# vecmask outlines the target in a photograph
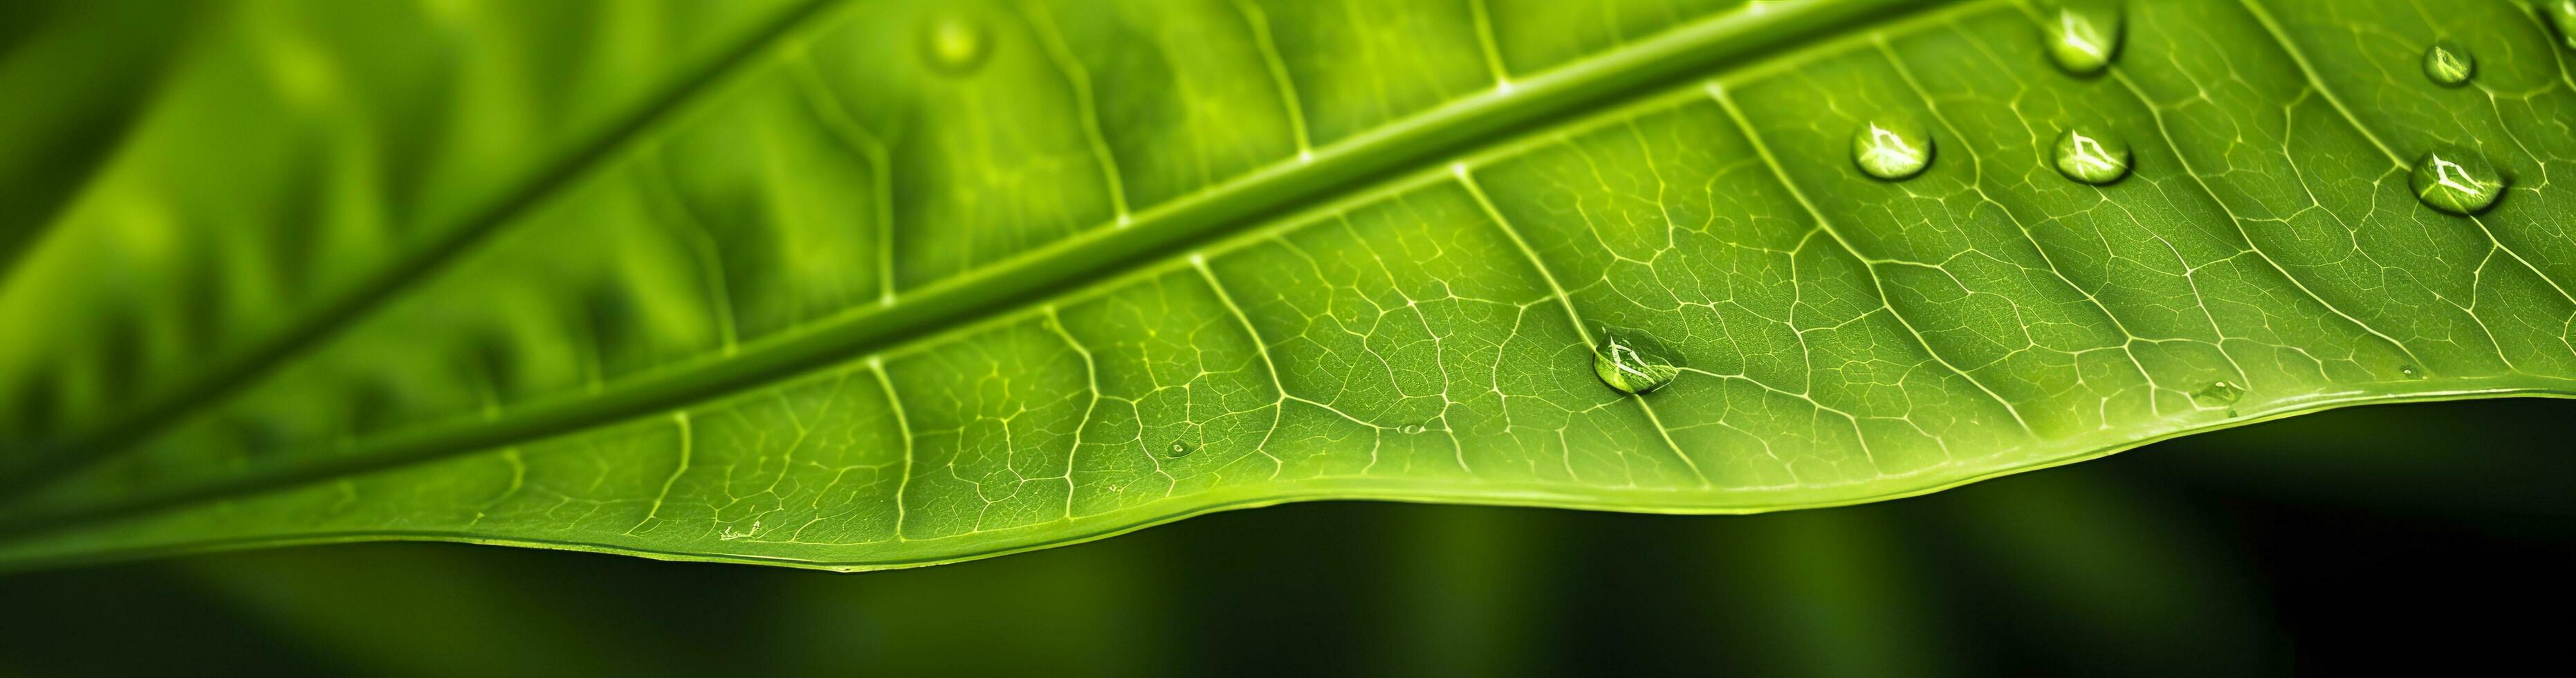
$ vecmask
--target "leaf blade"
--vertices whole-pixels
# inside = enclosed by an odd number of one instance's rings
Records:
[[[948,304],[936,282],[911,304],[962,320],[1113,264],[1146,268],[1018,313],[911,336],[882,314],[790,340],[841,333],[783,361],[774,344],[717,349],[693,300],[721,272],[664,277],[661,291],[583,297],[587,337],[636,336],[675,343],[557,359],[560,374],[598,390],[565,401],[596,412],[531,427],[545,405],[513,403],[496,419],[363,443],[346,454],[225,486],[222,473],[153,499],[111,471],[32,499],[34,524],[61,515],[126,518],[101,496],[163,510],[286,481],[266,519],[212,519],[200,511],[126,536],[133,544],[238,529],[552,542],[631,552],[896,567],[1093,537],[1222,507],[1326,496],[1722,512],[1855,502],[2088,457],[2160,437],[2339,403],[2568,389],[2540,320],[2565,309],[2530,293],[2442,318],[2404,318],[2328,257],[2278,262],[2258,247],[2293,192],[2216,185],[2182,169],[2247,160],[2193,140],[2204,129],[2248,130],[2285,139],[2303,128],[2234,113],[2267,110],[2254,101],[2285,95],[2284,110],[2332,124],[2330,107],[2299,94],[2321,86],[2295,68],[2238,72],[2238,62],[2282,65],[2244,8],[2198,2],[2143,11],[2128,63],[2111,80],[2008,82],[1961,74],[2015,72],[2001,54],[2035,54],[2020,9],[1988,2],[1910,20],[1888,35],[1846,41],[1721,77],[1481,153],[1453,175],[1440,168],[1190,251],[1187,264],[1167,248],[1198,241],[1115,234],[1039,245],[1031,259],[1109,262],[986,289],[993,305]],[[2067,226],[2089,188],[2057,188],[2036,158],[2038,141],[2007,133],[2020,108],[1982,105],[2006,92],[2045,91],[2056,106],[2119,118],[2150,140],[2138,174],[2093,201],[2157,214],[2084,224],[2138,242],[2165,240],[2175,265],[2154,266],[2086,252],[2122,247]],[[1706,363],[1671,390],[1632,404],[1558,363],[1588,359],[1587,322],[1671,326]],[[1905,109],[1940,121],[1947,155],[1922,179],[1884,185],[1850,173],[1832,116]],[[2385,173],[2305,191],[2327,215],[2396,224],[2410,220]],[[653,387],[671,355],[720,353],[750,391],[664,417],[651,413],[701,400],[711,381]],[[1745,219],[1694,247],[1668,247],[1681,271],[1619,270],[1654,259],[1652,224],[1682,212]],[[2200,84],[2267,75],[2285,85],[2251,86],[2229,110],[2158,110],[2161,95],[2210,97]],[[2223,59],[2194,61],[2159,30],[2198,22],[2239,29]],[[2403,340],[2505,328],[2492,361],[2450,349],[2419,358]],[[620,489],[594,496],[550,490],[561,503],[526,507],[530,477],[583,477]],[[2203,384],[2233,380],[2258,394],[2237,413],[2191,403]],[[1396,126],[1397,133],[1495,133],[1438,111]],[[1663,171],[1753,193],[1706,191],[1704,205],[1669,197]],[[372,507],[349,497],[380,497],[429,486],[445,505]],[[1599,77],[1613,85],[1520,81],[1538,92],[1618,92],[1628,70]],[[551,442],[539,433],[643,415],[640,421]],[[840,447],[809,447],[810,421],[832,421]],[[2161,301],[2189,291],[2203,319],[2182,318]],[[1906,63],[1995,63],[1993,70],[1907,69]],[[687,256],[656,250],[646,268],[685,269]],[[20,553],[99,549],[79,536]],[[2267,187],[2301,187],[2287,156]],[[1976,197],[1905,206],[1917,190]],[[2547,369],[2517,377],[2495,367],[2514,358]],[[1675,319],[1672,312],[1736,303],[1736,311]],[[859,352],[821,375],[764,386]],[[1402,153],[1369,156],[1388,169],[1420,161]],[[1272,204],[1309,195],[1268,182]],[[1606,246],[1646,242],[1642,259]]]

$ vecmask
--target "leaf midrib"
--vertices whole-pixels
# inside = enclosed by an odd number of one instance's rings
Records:
[[[738,353],[676,364],[592,392],[524,403],[496,418],[391,433],[335,450],[330,460],[207,483],[124,502],[0,522],[0,535],[21,532],[39,523],[51,527],[420,462],[594,427],[771,384],[958,326],[1078,283],[1149,261],[1163,260],[1305,203],[1321,201],[1481,145],[1493,134],[1571,117],[1702,76],[1708,71],[1763,57],[1825,32],[1839,32],[1855,24],[1880,24],[1947,3],[1894,0],[1797,0],[1742,7],[1529,78],[1513,80],[1511,91],[1487,90],[1314,151],[1311,159],[1292,158],[1135,213],[1123,224],[1104,225],[951,279],[924,286],[886,303],[850,309],[805,331],[746,343]],[[217,398],[350,324],[416,280],[427,277],[512,219],[517,210],[504,210],[361,298],[341,306],[219,382],[190,391],[194,398],[151,411],[166,422],[188,413],[187,404]],[[574,167],[525,192],[516,209],[533,207],[551,190],[620,155],[618,151],[658,126],[650,119],[636,122]],[[725,64],[744,69],[778,39],[797,32],[838,0],[817,0]],[[148,436],[110,432],[112,445],[91,448],[75,464],[93,463]],[[717,71],[646,117],[666,117],[690,95],[731,74]]]
[[[505,194],[488,205],[472,211],[443,237],[388,265],[382,273],[293,321],[263,344],[215,360],[216,366],[152,399],[129,413],[37,446],[37,462],[0,481],[0,498],[10,498],[128,449],[182,419],[201,404],[221,400],[312,347],[322,344],[415,284],[445,268],[523,214],[602,167],[627,155],[640,139],[647,138],[707,99],[703,94],[724,88],[788,37],[816,25],[849,0],[804,0],[701,68],[681,78],[593,140],[534,173],[523,187]]]

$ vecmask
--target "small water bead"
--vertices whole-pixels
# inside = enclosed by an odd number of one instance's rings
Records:
[[[2417,367],[2413,365],[2405,365],[2400,368],[2401,375],[2411,379],[2420,379],[2424,377],[2422,371]]]
[[[1657,348],[1636,336],[1604,332],[1595,351],[1594,370],[1599,379],[1612,388],[1631,394],[1647,394],[1668,384],[1680,373],[1679,368]]]
[[[2434,83],[2443,87],[2458,87],[2465,84],[2472,78],[2475,68],[2475,58],[2466,48],[2448,39],[2435,41],[2427,48],[2422,59],[2422,66],[2425,76]]]
[[[2556,29],[2562,42],[2570,48],[2576,48],[2576,0],[2547,0],[2540,9],[2542,13]]]
[[[1187,456],[1195,451],[1194,447],[1184,442],[1175,441],[1166,449],[1165,456],[1171,458],[1178,458]]]
[[[2105,185],[2118,181],[2130,172],[2133,160],[2130,146],[2123,137],[2106,133],[2094,127],[2078,126],[2062,132],[2055,145],[2054,164],[2060,173],[2071,180],[2092,185]]]
[[[1397,429],[1402,433],[1409,435],[1421,434],[1427,430],[1424,426],[1417,424],[1408,424]]]
[[[2047,30],[2047,50],[2051,58],[2061,69],[2076,75],[2090,75],[2101,72],[2112,62],[2121,44],[2124,25],[2124,15],[2119,3],[2109,0],[2068,0],[2053,16]]]
[[[2440,146],[2426,152],[2419,160],[2412,174],[2411,187],[2424,204],[2442,211],[2462,215],[2473,215],[2490,207],[2500,198],[2507,182],[2483,156],[2455,146]]]
[[[2207,407],[2222,407],[2232,405],[2242,397],[2244,390],[2228,381],[2216,381],[2190,394],[2197,404]]]
[[[1855,163],[1866,174],[1884,180],[1902,180],[1917,175],[1928,166],[1933,154],[1933,142],[1927,130],[1921,125],[1910,120],[1889,119],[1868,122],[1855,131],[1852,140],[1852,151]]]
[[[973,72],[980,66],[990,51],[989,36],[985,28],[968,17],[952,13],[945,13],[931,18],[923,28],[921,39],[921,48],[925,59],[934,69],[952,76],[962,76]]]

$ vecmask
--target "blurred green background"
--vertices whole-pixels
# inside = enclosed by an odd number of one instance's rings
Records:
[[[464,545],[379,544],[282,549],[0,577],[0,674],[217,673],[368,675],[800,674],[983,675],[1536,675],[1623,672],[1789,676],[2342,674],[2422,661],[2457,670],[2473,663],[2563,660],[2576,608],[2576,401],[2502,400],[2347,409],[2172,441],[2099,460],[1887,503],[1744,517],[1687,517],[1351,502],[1295,505],[1206,516],[1093,543],[925,569],[850,575]]]

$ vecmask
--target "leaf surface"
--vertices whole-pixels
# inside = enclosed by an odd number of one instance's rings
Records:
[[[1207,511],[1303,499],[1365,498],[1720,514],[1864,502],[2097,456],[2157,439],[2351,403],[2576,392],[2576,196],[2550,181],[2576,161],[2571,53],[2531,7],[2505,1],[2177,0],[2129,4],[2124,42],[2107,74],[2075,77],[2050,66],[2041,37],[2053,9],[2015,2],[1313,2],[1138,0],[1105,4],[772,3],[353,6],[319,2],[227,6],[165,66],[115,150],[57,206],[10,203],[0,323],[49,330],[0,345],[0,559],[22,565],[250,545],[394,538],[458,540],[854,570],[944,562],[1084,540]],[[2420,205],[2407,181],[2417,155],[2444,144],[2479,152],[2513,181],[2495,209],[2463,218]],[[1872,179],[1852,167],[1852,131],[1890,118],[1919,121],[1936,141],[1931,168],[1903,182]],[[2136,170],[2105,187],[2067,181],[2050,165],[2054,139],[2080,124],[2130,142]],[[1643,338],[1683,368],[1669,387],[1630,396],[1595,377],[1593,348],[1612,335]],[[2478,56],[2472,84],[2446,90],[2417,72],[2424,46],[2447,37]],[[6,51],[20,74],[55,52]]]

